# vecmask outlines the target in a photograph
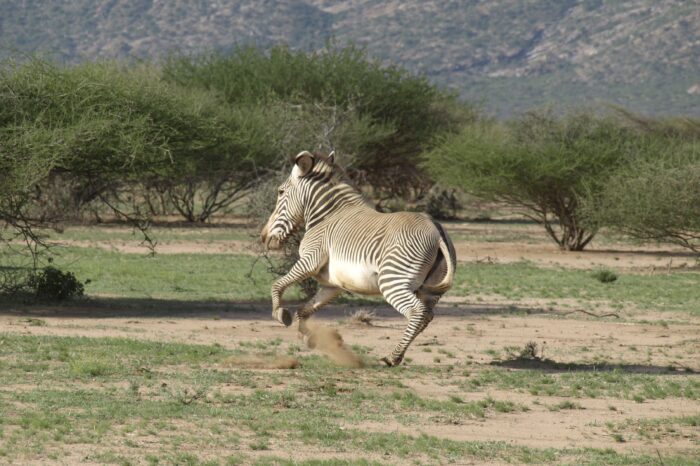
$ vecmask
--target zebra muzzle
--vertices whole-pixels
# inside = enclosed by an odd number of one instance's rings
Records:
[[[272,317],[279,322],[288,327],[292,324],[292,315],[287,309],[283,308],[279,308],[272,311]]]

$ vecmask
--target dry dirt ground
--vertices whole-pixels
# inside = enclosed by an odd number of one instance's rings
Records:
[[[700,320],[686,325],[631,324],[593,319],[563,319],[547,315],[514,316],[489,314],[489,309],[470,306],[444,308],[425,333],[416,340],[409,354],[413,366],[460,365],[469,360],[468,370],[478,372],[499,361],[488,350],[501,351],[503,347],[523,347],[532,340],[544,348],[544,357],[563,363],[570,362],[584,366],[574,370],[595,371],[595,363],[581,364],[581,360],[590,361],[597,356],[608,363],[621,363],[622,370],[637,373],[666,373],[668,377],[684,376],[681,368],[700,372]],[[623,444],[613,437],[605,424],[647,419],[700,415],[700,401],[671,398],[639,401],[605,397],[575,399],[577,409],[552,410],[553,406],[571,398],[531,394],[515,391],[491,389],[464,394],[457,386],[421,375],[406,377],[403,382],[423,398],[444,400],[455,394],[466,401],[482,399],[486,396],[527,406],[529,410],[525,412],[495,414],[484,419],[465,420],[455,424],[425,418],[410,427],[395,421],[360,425],[363,430],[382,432],[389,431],[412,434],[417,431],[452,440],[499,440],[518,445],[542,448],[612,448],[618,451],[671,454],[695,450],[699,452],[700,433],[693,426],[657,440],[627,435]],[[265,308],[251,303],[242,313],[221,312],[205,308],[191,312],[160,310],[153,316],[135,309],[94,309],[87,307],[66,314],[65,310],[34,310],[30,315],[43,319],[48,325],[37,327],[26,324],[26,314],[0,316],[0,332],[17,332],[22,334],[130,338],[205,344],[217,343],[234,350],[243,342],[267,341],[278,338],[291,343],[297,343],[295,332],[271,321]],[[355,309],[349,306],[332,306],[319,316],[319,321],[338,330],[346,342],[371,348],[373,355],[380,356],[390,351],[403,329],[404,323],[391,309],[380,308],[371,325],[354,325],[347,316]],[[270,370],[263,361],[262,367],[241,360],[240,366],[266,371]],[[274,448],[266,453],[287,455],[281,444],[277,453]],[[514,361],[512,371],[521,370]],[[545,371],[558,372],[545,366]]]
[[[497,366],[514,372],[530,367],[549,373],[600,370],[600,365],[617,365],[622,372],[638,374],[663,374],[667,377],[700,377],[700,318],[689,315],[649,314],[600,319],[579,313],[564,315],[562,310],[547,310],[546,302],[513,303],[515,308],[487,300],[477,303],[454,296],[440,304],[435,320],[410,348],[408,366],[451,366],[478,374]],[[569,398],[494,388],[466,393],[448,381],[418,372],[402,381],[422,398],[446,400],[455,395],[467,401],[489,396],[529,407],[527,411],[492,414],[485,418],[463,420],[458,423],[419,417],[412,426],[394,421],[361,424],[364,431],[391,431],[413,434],[417,431],[452,440],[500,440],[510,444],[541,448],[592,447],[655,455],[696,452],[700,459],[700,434],[697,427],[677,426],[672,433],[649,437],[635,434],[635,423],[645,420],[700,415],[700,400],[672,398],[636,400],[619,397],[574,398],[576,409],[552,409]],[[136,299],[118,306],[85,302],[73,306],[20,308],[0,313],[0,332],[43,335],[118,337],[201,344],[219,344],[227,348],[237,349],[242,343],[282,339],[284,345],[300,344],[295,331],[273,322],[265,303],[235,304],[180,303],[144,310]],[[492,242],[476,240],[456,242],[463,263],[487,260],[504,263],[528,259],[541,266],[553,265],[580,268],[611,264],[645,273],[664,268],[691,266],[693,259],[677,249],[605,244],[592,254],[562,253],[545,242]],[[369,326],[353,323],[350,315],[364,306],[347,304],[329,306],[317,315],[318,322],[338,330],[347,344],[366,346],[373,361],[392,350],[405,326],[403,318],[386,306],[371,307],[376,315]],[[195,252],[204,253],[240,252],[246,249],[238,243],[214,244],[176,242],[160,245],[159,253]],[[523,348],[530,342],[535,342],[543,359],[571,365],[568,369],[538,361],[524,362],[508,354],[507,348]],[[606,425],[630,421],[622,443]],[[266,454],[288,455],[284,445],[272,445]],[[131,252],[138,246],[109,243],[103,246]],[[47,325],[31,326],[26,317],[42,318]],[[538,311],[530,313],[518,312],[517,306],[524,304]],[[674,317],[684,323],[659,325],[659,320],[674,321]],[[476,227],[480,235],[488,236],[487,227]],[[252,369],[284,373],[290,369]],[[243,360],[241,366],[256,367]],[[344,457],[338,451],[329,456]]]

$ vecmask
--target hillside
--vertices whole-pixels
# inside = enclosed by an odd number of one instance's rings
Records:
[[[599,100],[612,101],[646,113],[682,113],[700,115],[700,2],[696,0],[503,0],[481,1],[280,0],[203,2],[139,0],[76,0],[69,2],[53,2],[46,0],[0,2],[0,56],[39,51],[69,63],[98,58],[154,58],[175,51],[189,53],[215,48],[224,50],[240,44],[270,45],[283,42],[300,49],[319,49],[331,38],[340,44],[353,42],[364,46],[373,57],[416,71],[503,116],[545,103],[578,104]]]

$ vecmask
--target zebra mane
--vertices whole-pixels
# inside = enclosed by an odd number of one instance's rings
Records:
[[[351,180],[344,168],[328,155],[317,151],[310,154],[314,157],[314,164],[312,168],[306,176],[310,176],[324,174],[330,174],[329,182],[333,184],[339,184],[343,183],[348,185],[358,192],[360,191]],[[320,160],[321,164],[318,163]]]
[[[371,202],[366,198],[364,194],[355,184],[350,178],[347,173],[341,165],[335,161],[335,158],[320,152],[314,152],[310,154],[314,157],[314,164],[312,168],[304,177],[324,178],[325,183],[334,186],[344,185],[344,190],[347,194],[352,193],[351,196],[364,204],[371,205]]]

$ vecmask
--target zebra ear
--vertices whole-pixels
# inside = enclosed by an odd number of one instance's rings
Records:
[[[328,160],[331,165],[334,164],[335,152],[336,151],[331,151],[331,152],[328,156]]]
[[[298,175],[300,177],[307,175],[311,170],[314,164],[314,155],[307,151],[303,151],[295,157],[295,163],[299,170]]]

